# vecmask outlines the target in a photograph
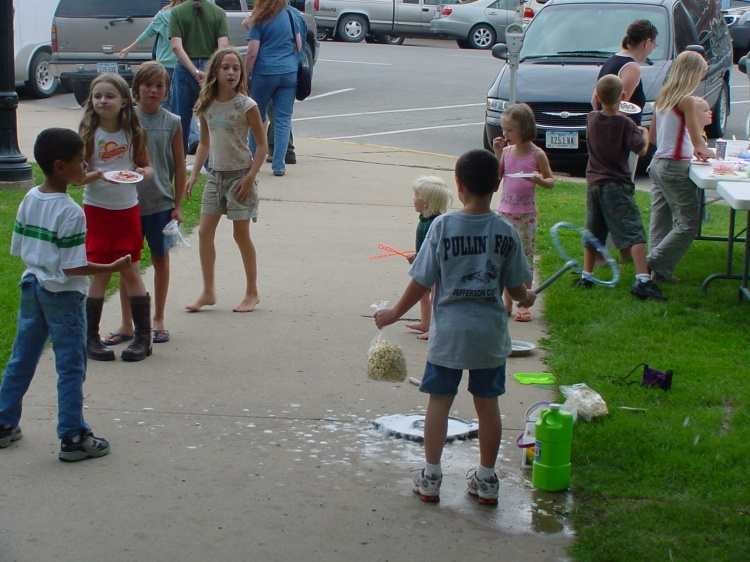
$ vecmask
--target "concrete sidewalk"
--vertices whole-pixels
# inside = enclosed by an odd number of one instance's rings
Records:
[[[400,259],[368,260],[380,241],[404,248],[412,246],[416,219],[411,203],[411,181],[420,174],[437,174],[452,185],[453,157],[383,147],[300,138],[297,163],[283,179],[262,171],[260,219],[252,231],[258,251],[261,304],[256,313],[231,313],[243,290],[241,265],[228,222],[223,220],[217,235],[218,306],[197,315],[181,311],[201,290],[197,246],[174,253],[167,321],[173,341],[155,346],[154,356],[140,364],[90,362],[86,386],[88,422],[113,443],[111,456],[73,465],[57,462],[55,377],[51,351],[46,352],[24,406],[24,439],[1,453],[0,561],[214,561],[489,560],[561,560],[573,534],[564,516],[570,508],[568,496],[546,496],[532,491],[520,469],[520,454],[514,442],[529,404],[550,397],[546,392],[518,385],[509,375],[515,371],[544,370],[541,354],[508,360],[508,392],[501,400],[505,429],[501,455],[502,500],[498,509],[481,508],[465,495],[464,473],[478,461],[477,442],[456,442],[446,447],[440,506],[425,506],[410,494],[410,471],[422,462],[422,446],[383,436],[371,428],[371,420],[383,414],[421,411],[426,399],[414,386],[370,381],[366,376],[366,352],[376,328],[367,316],[371,302],[398,297],[407,281],[407,264]],[[399,323],[388,334],[404,348],[411,377],[421,377],[426,347]],[[543,324],[537,319],[528,324],[511,323],[512,337],[537,342],[543,335]],[[474,418],[470,397],[464,390],[455,401],[455,416]],[[118,327],[118,302],[112,298],[105,307],[104,331]]]

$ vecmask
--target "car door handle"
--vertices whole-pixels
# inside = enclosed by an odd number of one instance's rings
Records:
[[[133,18],[131,17],[123,17],[121,18],[116,18],[109,21],[110,26],[111,25],[115,25],[116,23],[120,23],[124,22],[133,23]]]
[[[424,12],[429,12],[430,10],[430,8],[423,7],[421,10]]]

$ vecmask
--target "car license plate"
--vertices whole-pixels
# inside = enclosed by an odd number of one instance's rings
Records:
[[[578,149],[578,131],[546,131],[546,148],[565,149]]]
[[[96,66],[97,73],[113,73],[118,74],[118,66],[116,62],[106,62],[104,63],[97,63]]]

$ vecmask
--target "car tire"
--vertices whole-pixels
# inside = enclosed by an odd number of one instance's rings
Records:
[[[81,107],[85,106],[89,96],[90,82],[76,81],[71,83],[73,94],[76,101]]]
[[[466,49],[470,48],[470,46],[467,40],[463,39],[457,39],[456,42],[458,47],[462,49]]]
[[[317,32],[316,33],[316,39],[319,41],[324,41],[330,38],[331,34],[328,29],[324,29],[318,28]]]
[[[49,65],[52,56],[49,52],[41,50],[36,53],[32,59],[30,65],[29,80],[26,88],[29,94],[36,98],[46,98],[52,96],[57,90],[59,86],[59,80],[52,75]]]
[[[471,29],[468,35],[467,40],[470,47],[474,49],[491,49],[494,45],[496,41],[496,35],[494,30],[489,24],[478,24]]]
[[[383,42],[390,45],[402,45],[405,40],[405,36],[392,35],[386,34],[383,38]]]
[[[355,43],[363,41],[367,36],[369,32],[369,28],[367,20],[362,16],[355,14],[346,14],[339,19],[338,30],[338,36],[342,41]]]
[[[728,83],[725,81],[716,103],[712,109],[714,120],[711,125],[708,126],[706,130],[709,138],[721,138],[723,135],[727,125],[729,109],[729,90]]]

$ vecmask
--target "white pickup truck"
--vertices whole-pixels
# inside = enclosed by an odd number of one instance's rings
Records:
[[[336,37],[345,42],[359,42],[366,39],[373,42],[402,43],[404,36],[421,36],[436,37],[429,24],[437,17],[443,5],[457,4],[460,0],[308,0],[312,5],[312,13],[317,23],[319,39],[327,37]]]

